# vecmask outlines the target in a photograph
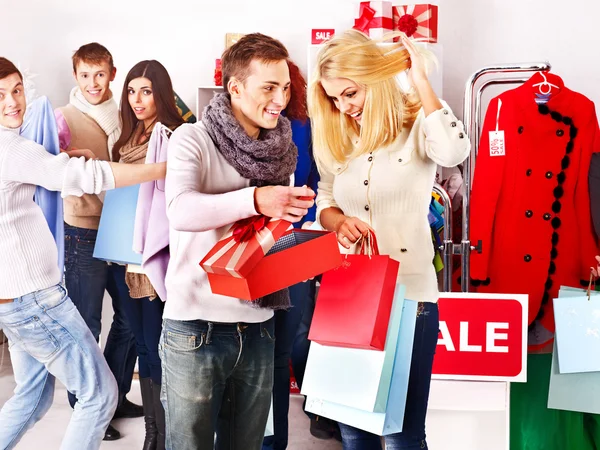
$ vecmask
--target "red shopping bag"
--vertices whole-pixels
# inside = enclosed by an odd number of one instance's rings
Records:
[[[399,267],[399,262],[385,255],[380,256],[374,234],[370,234],[362,239],[359,254],[353,255],[346,255],[341,266],[323,274],[309,335],[309,339],[323,345],[380,350],[384,349]]]

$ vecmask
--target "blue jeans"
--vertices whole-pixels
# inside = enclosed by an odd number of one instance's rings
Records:
[[[119,405],[130,390],[136,359],[135,340],[124,311],[123,304],[132,300],[129,295],[129,289],[125,282],[125,267],[115,264],[109,265],[105,262],[93,257],[93,253],[97,235],[97,230],[74,227],[65,223],[65,284],[71,298],[96,340],[100,338],[103,299],[105,290],[110,294],[114,312],[113,321],[108,335],[104,352],[104,356],[117,382],[119,390]],[[71,393],[68,397],[72,407],[76,400]]]
[[[437,344],[439,329],[439,318],[438,305],[434,303],[419,303],[416,324],[405,412],[402,432],[385,436],[386,450],[427,450],[425,431],[425,423],[434,355]],[[381,450],[380,437],[347,425],[339,423],[342,436],[344,450]]]
[[[65,433],[61,447],[62,450],[98,449],[117,405],[117,384],[94,338],[61,284],[14,299],[12,303],[0,304],[0,326],[8,338],[16,386],[14,394],[4,405],[0,413],[0,449],[14,449],[25,432],[44,416],[53,402],[56,377],[79,399]]]
[[[158,297],[151,301],[148,297],[139,299],[131,299],[123,302],[123,308],[127,316],[130,327],[135,337],[137,354],[139,358],[138,364],[139,374],[140,378],[152,378],[153,382],[157,384],[161,384],[161,363],[158,351],[159,344],[162,327],[162,319],[164,307],[164,303]]]
[[[260,450],[270,407],[273,381],[274,319],[261,323],[213,323],[200,320],[182,321],[165,319],[159,349],[162,362],[162,380],[161,397],[166,417],[166,448],[170,450],[206,450],[214,448],[221,450]],[[216,445],[213,440],[216,431],[217,436]]]
[[[294,285],[289,288],[292,307],[288,310],[279,310],[275,312],[275,337],[274,362],[273,407],[274,436],[265,437],[262,450],[286,450],[288,443],[288,421],[290,390],[290,374],[289,365],[293,345],[304,311],[313,281],[308,281]]]

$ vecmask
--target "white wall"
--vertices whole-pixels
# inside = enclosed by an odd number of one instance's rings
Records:
[[[119,74],[113,89],[119,97],[124,75],[139,60],[153,58],[162,62],[170,72],[176,89],[190,108],[195,110],[195,86],[212,84],[214,61],[223,51],[225,33],[260,31],[281,39],[301,67],[306,69],[306,47],[310,41],[310,28],[334,28],[341,30],[351,26],[357,2],[353,0],[205,0],[191,1],[137,0],[92,2],[88,0],[29,0],[19,1],[1,0],[4,7],[0,53],[37,73],[36,83],[39,92],[48,96],[55,106],[66,103],[72,82],[70,56],[81,44],[96,40],[107,46],[114,55]],[[593,100],[600,98],[600,64],[596,57],[600,40],[597,33],[600,2],[577,0],[566,2],[555,0],[439,0],[440,22],[440,41],[444,47],[444,97],[460,115],[465,81],[472,72],[487,64],[548,59],[569,87],[585,94]]]

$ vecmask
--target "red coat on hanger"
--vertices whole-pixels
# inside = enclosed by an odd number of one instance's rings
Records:
[[[555,330],[552,303],[561,285],[574,287],[587,286],[595,256],[599,253],[591,218],[588,174],[592,152],[600,152],[600,135],[594,104],[588,98],[565,87],[561,77],[547,73],[546,79],[555,86],[547,103],[539,105],[534,101],[541,88],[533,86],[545,80],[538,72],[520,87],[502,94],[490,102],[484,124],[475,167],[470,211],[471,243],[482,241],[482,254],[471,253],[471,281],[478,291],[529,295],[529,324],[536,322],[530,329],[530,344],[544,344],[551,340]],[[504,130],[505,142],[504,153],[490,148],[490,131]]]

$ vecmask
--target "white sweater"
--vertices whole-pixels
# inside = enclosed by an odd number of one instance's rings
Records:
[[[251,181],[244,178],[229,164],[216,147],[203,124],[199,122],[195,124],[184,124],[177,129],[170,138],[165,189],[170,230],[170,258],[166,278],[167,298],[163,317],[182,321],[199,319],[209,321],[229,323],[239,322],[256,323],[268,320],[273,314],[272,310],[253,307],[249,302],[235,298],[213,294],[206,274],[199,263],[236,220],[257,215],[254,204],[254,187],[249,187]]]
[[[62,191],[62,196],[89,194],[97,194],[104,190],[114,188],[115,183],[112,171],[108,163],[103,161],[87,161],[83,158],[70,158],[65,153],[55,156],[49,153],[41,145],[17,135],[19,131],[0,127],[0,298],[5,299],[17,297],[58,284],[62,278],[62,269],[57,266],[57,248],[41,209],[33,200],[36,185],[55,191]]]
[[[343,163],[334,163],[330,170],[322,170],[317,199],[317,219],[325,208],[339,207],[346,216],[356,217],[372,226],[376,234],[380,252],[400,262],[398,282],[406,286],[406,298],[417,301],[436,302],[439,296],[436,275],[433,263],[434,251],[428,214],[437,165],[451,167],[460,164],[469,155],[470,145],[463,126],[444,102],[444,109],[433,112],[426,118],[422,109],[411,128],[406,128],[392,145]],[[354,253],[354,248],[349,251],[340,247],[344,253]]]

